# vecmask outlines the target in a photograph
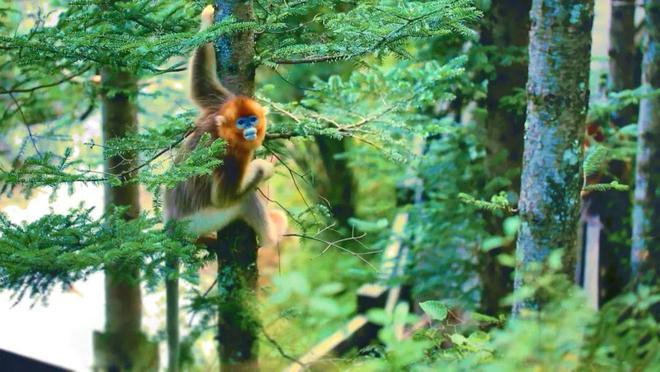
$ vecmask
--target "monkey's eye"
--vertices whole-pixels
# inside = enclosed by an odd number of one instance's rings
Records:
[[[253,126],[257,123],[258,119],[256,116],[253,115],[251,116],[240,117],[236,122],[237,127],[240,129],[245,129]]]
[[[237,127],[240,129],[244,129],[249,125],[249,121],[247,118],[243,117],[240,117],[236,122]]]

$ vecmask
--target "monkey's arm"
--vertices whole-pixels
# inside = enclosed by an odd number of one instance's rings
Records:
[[[218,81],[216,73],[216,61],[214,48],[212,43],[206,43],[199,47],[194,53],[190,63],[190,80],[191,86],[190,93],[192,98],[196,104],[203,108],[219,106],[226,98],[234,96]],[[201,17],[201,30],[205,30],[213,23],[214,9],[212,5],[208,5],[203,11]]]
[[[226,226],[238,217],[240,214],[241,209],[240,204],[233,205],[221,208],[213,207],[208,207],[198,211],[183,219],[189,222],[188,226],[188,230],[196,236],[202,236],[219,230]]]

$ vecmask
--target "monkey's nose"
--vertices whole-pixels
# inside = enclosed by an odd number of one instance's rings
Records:
[[[243,135],[246,140],[251,141],[255,140],[257,136],[257,129],[253,127],[249,128],[248,128],[243,131]]]

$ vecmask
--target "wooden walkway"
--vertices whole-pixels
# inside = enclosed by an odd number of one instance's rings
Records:
[[[295,362],[285,369],[286,372],[297,372],[307,370],[326,358],[340,356],[352,349],[361,349],[377,338],[378,332],[381,326],[369,321],[366,315],[370,309],[383,308],[388,314],[392,314],[397,305],[402,302],[410,302],[409,290],[401,284],[399,279],[403,276],[410,257],[410,248],[404,241],[405,228],[409,220],[409,213],[404,211],[397,214],[393,221],[391,231],[391,240],[383,253],[379,271],[379,279],[375,282],[362,285],[357,292],[357,314],[336,331],[313,347]],[[411,204],[416,204],[422,201],[423,188],[422,181],[415,174],[410,174],[397,186],[397,203],[399,207]],[[414,143],[413,154],[423,155],[426,142],[422,139],[416,139]],[[396,330],[398,337],[405,338],[404,329]]]
[[[383,253],[379,271],[379,279],[375,282],[362,285],[357,292],[357,314],[331,335],[317,344],[284,371],[289,372],[299,372],[310,368],[325,358],[339,356],[352,349],[361,349],[377,338],[377,334],[381,326],[370,322],[366,315],[370,309],[381,308],[391,315],[398,303],[409,301],[409,291],[397,280],[402,277],[409,260],[410,250],[403,240],[405,229],[409,219],[409,212],[401,212],[395,216],[392,226],[392,235],[391,240]],[[411,178],[404,182],[399,188],[399,204],[421,201],[421,190],[419,180]],[[400,329],[400,337],[404,337],[404,330]]]

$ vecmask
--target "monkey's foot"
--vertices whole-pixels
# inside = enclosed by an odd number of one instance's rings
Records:
[[[288,227],[288,220],[286,214],[282,211],[278,209],[272,209],[268,211],[271,224],[276,234],[276,240],[278,244],[282,240],[285,233]]]

